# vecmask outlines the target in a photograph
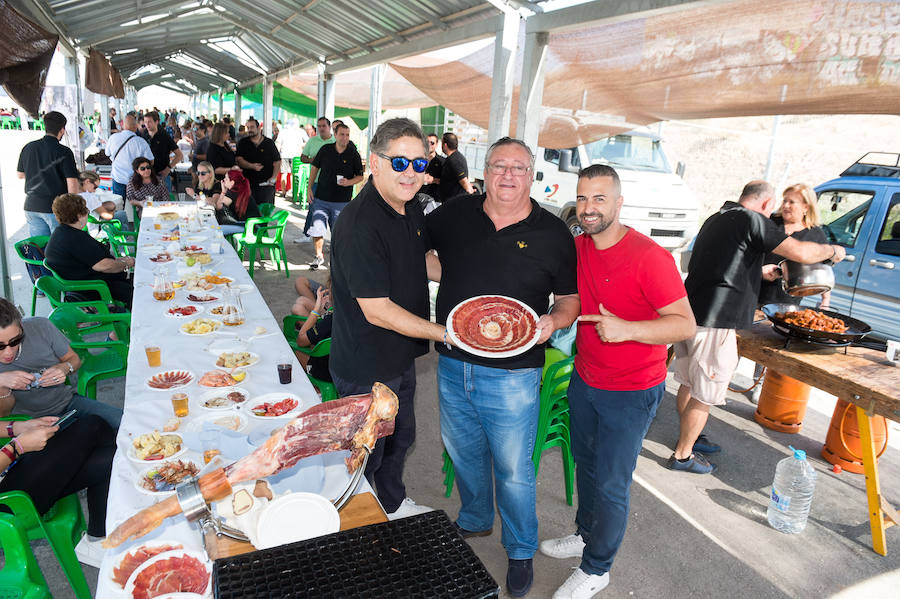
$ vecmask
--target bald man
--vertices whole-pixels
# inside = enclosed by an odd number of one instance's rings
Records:
[[[135,158],[142,157],[153,160],[153,155],[148,142],[136,134],[138,123],[133,113],[128,113],[123,120],[123,130],[110,136],[107,149],[108,154],[112,161],[112,192],[124,198],[126,186],[133,174],[132,164]]]

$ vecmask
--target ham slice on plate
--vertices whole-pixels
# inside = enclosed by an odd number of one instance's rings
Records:
[[[539,334],[537,327],[537,315],[530,307],[518,300],[504,296],[490,296],[486,295],[471,298],[460,303],[450,311],[447,321],[448,333],[457,345],[463,350],[478,356],[498,358],[512,357],[525,352],[535,344]]]
[[[126,595],[132,599],[150,599],[175,593],[195,593],[203,596],[209,587],[211,575],[211,566],[203,553],[180,550],[174,550],[162,553],[145,562],[133,572],[125,587]]]
[[[149,543],[142,545],[136,549],[128,552],[118,560],[117,565],[113,567],[111,578],[118,586],[124,589],[126,584],[132,573],[148,560],[162,553],[183,548],[182,544],[162,542],[163,543]]]

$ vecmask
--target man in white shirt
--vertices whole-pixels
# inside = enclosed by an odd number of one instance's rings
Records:
[[[153,155],[148,142],[137,134],[137,121],[133,113],[128,113],[123,120],[123,130],[110,136],[107,148],[108,154],[112,160],[111,174],[112,178],[112,191],[124,199],[127,184],[134,173],[132,165],[135,158],[142,157],[153,160]]]

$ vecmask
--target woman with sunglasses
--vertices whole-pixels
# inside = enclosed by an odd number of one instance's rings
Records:
[[[0,448],[0,492],[19,490],[27,492],[39,513],[45,514],[57,500],[83,489],[87,490],[89,521],[86,535],[75,549],[79,560],[98,568],[103,555],[100,542],[105,535],[106,506],[112,462],[116,449],[115,439],[117,423],[113,426],[90,404],[100,404],[121,416],[121,411],[100,402],[77,396],[65,382],[66,377],[77,370],[81,362],[64,337],[47,318],[22,318],[15,306],[5,299],[0,299],[0,429],[0,434],[12,440]],[[76,418],[61,430],[55,425],[59,415],[76,408]],[[3,417],[13,412],[35,416],[27,421],[6,421]],[[35,372],[41,377],[35,381]]]
[[[134,206],[139,216],[145,201],[164,202],[169,201],[170,197],[168,190],[165,185],[158,177],[150,160],[144,157],[137,157],[132,164],[134,172],[126,187],[126,201]]]

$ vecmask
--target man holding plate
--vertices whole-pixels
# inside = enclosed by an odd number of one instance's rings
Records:
[[[485,160],[485,195],[452,198],[427,216],[428,235],[440,261],[438,268],[430,257],[429,277],[442,282],[437,297],[437,322],[446,323],[452,339],[462,350],[439,343],[438,379],[442,440],[453,462],[462,505],[457,522],[462,536],[486,536],[492,532],[494,512],[492,479],[496,478],[497,500],[502,527],[502,542],[508,554],[507,592],[517,598],[528,593],[533,579],[532,558],[537,548],[536,484],[532,458],[539,413],[539,389],[545,342],[555,329],[569,327],[579,313],[573,238],[564,223],[528,197],[533,177],[533,153],[522,141],[506,137],[491,145]],[[550,294],[556,296],[552,313],[547,314]]]

